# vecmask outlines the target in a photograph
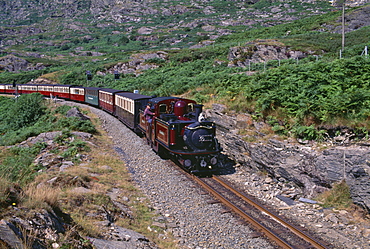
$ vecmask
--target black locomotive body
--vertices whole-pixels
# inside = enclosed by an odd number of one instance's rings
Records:
[[[24,85],[0,84],[0,93],[9,94],[22,94],[38,92],[48,97],[56,97],[88,104],[103,109],[117,118],[133,131],[142,135],[146,138],[152,149],[164,158],[170,158],[177,161],[186,170],[195,174],[208,174],[217,170],[219,163],[219,157],[221,148],[216,138],[216,128],[215,123],[199,119],[202,111],[202,106],[189,99],[174,97],[158,97],[154,98],[144,95],[112,89],[66,85],[50,85],[50,87],[43,85]],[[151,104],[154,115],[150,124],[144,115],[144,109],[149,102]]]

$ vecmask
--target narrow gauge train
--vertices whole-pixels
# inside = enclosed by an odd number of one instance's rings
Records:
[[[88,104],[102,109],[114,116],[135,132],[146,137],[146,139],[151,148],[163,158],[169,158],[178,162],[186,170],[195,174],[209,174],[216,171],[219,167],[219,156],[222,149],[216,138],[216,125],[212,122],[198,119],[203,107],[192,100],[176,97],[152,97],[130,92],[112,89],[93,87],[86,87],[71,85],[45,85],[27,84],[14,86],[13,84],[0,84],[0,93],[5,94],[25,94],[38,92],[47,97],[60,98]],[[154,115],[151,123],[148,122],[143,111],[148,103],[150,104]]]

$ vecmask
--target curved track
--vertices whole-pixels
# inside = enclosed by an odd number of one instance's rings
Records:
[[[325,243],[314,238],[295,226],[286,221],[273,212],[268,210],[251,197],[239,192],[227,182],[219,177],[214,176],[209,178],[199,178],[195,176],[191,176],[194,180],[205,189],[213,195],[221,202],[254,226],[258,230],[267,236],[271,240],[275,242],[280,248],[303,248],[318,248],[322,249],[331,247]]]

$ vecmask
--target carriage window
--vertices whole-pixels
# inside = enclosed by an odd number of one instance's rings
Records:
[[[159,113],[166,113],[167,109],[167,105],[165,104],[161,104],[159,107]]]
[[[187,107],[187,112],[189,113],[194,111],[194,104],[193,103],[189,103]]]

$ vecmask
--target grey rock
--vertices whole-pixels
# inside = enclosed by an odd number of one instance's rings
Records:
[[[156,245],[151,242],[144,236],[138,233],[128,229],[122,227],[116,226],[114,228],[114,233],[116,240],[106,240],[94,238],[89,238],[89,239],[95,247],[95,248],[100,249],[122,249],[141,248],[145,248],[149,249],[153,248],[158,248]]]
[[[300,197],[302,198],[297,199],[301,202],[303,202],[312,204],[316,204],[318,202],[310,199],[304,198]]]
[[[78,109],[79,108],[74,107],[69,110],[68,111],[66,114],[67,117],[76,117],[82,120],[89,120],[91,119],[87,116],[81,113]]]
[[[7,55],[7,56],[0,58],[0,69],[6,70],[10,72],[18,72],[24,70],[26,70],[29,65],[29,62],[23,59],[17,57],[13,55]]]
[[[284,202],[288,205],[290,206],[295,205],[296,205],[296,204],[293,199],[280,195],[277,195],[276,198],[277,198]]]
[[[3,241],[4,243],[12,248],[23,248],[23,243],[18,234],[14,231],[15,229],[14,225],[13,225],[5,220],[1,220],[0,223],[0,242]],[[2,244],[1,242],[0,245]]]
[[[276,41],[276,45],[269,45],[274,42],[268,40],[268,43],[264,44],[265,41],[258,41],[260,42],[251,43],[244,46],[232,47],[229,51],[228,58],[230,62],[228,66],[249,67],[251,63],[263,63],[272,60],[300,59],[307,57],[307,54],[301,51],[294,51],[286,47],[279,45]]]

